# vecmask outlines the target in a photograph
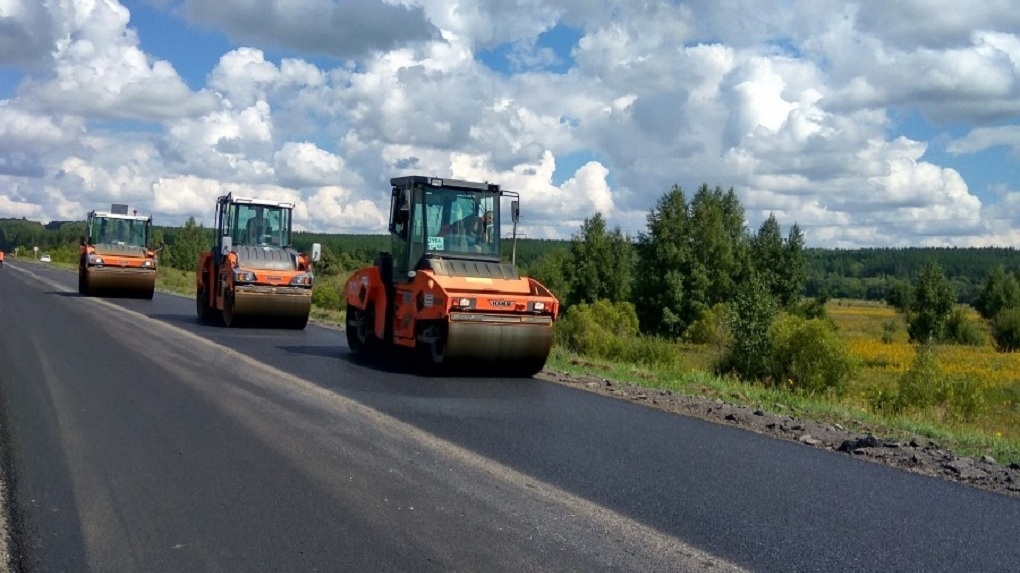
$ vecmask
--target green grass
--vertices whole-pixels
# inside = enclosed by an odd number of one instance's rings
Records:
[[[184,271],[170,267],[164,266],[159,269],[157,275],[157,289],[161,291],[184,295],[193,298],[196,292],[196,271]]]
[[[683,395],[713,398],[731,404],[745,406],[776,414],[789,414],[799,418],[839,424],[849,429],[859,429],[870,432],[881,438],[900,440],[914,436],[921,436],[932,440],[963,455],[972,456],[990,455],[1001,463],[1020,462],[1020,441],[993,435],[964,427],[952,427],[925,420],[923,416],[887,416],[874,413],[852,400],[839,400],[822,396],[808,396],[761,384],[744,382],[734,378],[717,376],[705,371],[694,370],[656,369],[574,355],[555,347],[547,364],[552,368],[574,374],[593,375],[650,389],[667,390]]]

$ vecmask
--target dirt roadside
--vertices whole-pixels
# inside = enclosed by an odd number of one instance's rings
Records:
[[[917,473],[962,483],[1001,494],[1020,497],[1020,463],[1003,466],[987,455],[977,459],[959,455],[926,438],[918,436],[894,441],[877,437],[889,434],[859,423],[854,427],[844,427],[839,424],[800,419],[792,412],[788,415],[770,413],[752,408],[729,404],[718,398],[680,395],[667,390],[649,389],[592,375],[576,375],[547,368],[537,378],[671,412],[748,430],[775,438],[796,442],[805,446],[825,449]]]

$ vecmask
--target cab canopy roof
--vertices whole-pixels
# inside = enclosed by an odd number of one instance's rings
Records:
[[[151,221],[151,215],[134,215],[115,213],[107,211],[93,211],[88,214],[89,218],[104,218],[128,220],[143,221]]]
[[[248,204],[290,209],[295,208],[295,203],[265,199],[240,196],[236,196],[231,194],[220,197],[220,201],[224,201],[228,203],[241,204]]]
[[[494,184],[483,182],[474,182],[454,179],[420,176],[409,176],[395,177],[390,180],[391,186],[401,188],[416,185],[425,185],[435,187],[441,187],[479,191],[487,191],[498,192],[500,188],[499,184]]]

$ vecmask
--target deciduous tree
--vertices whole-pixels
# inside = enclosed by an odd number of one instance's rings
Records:
[[[562,302],[570,301],[570,288],[564,272],[569,256],[567,249],[558,248],[550,252],[533,263],[522,272],[526,275],[533,278],[546,287]]]
[[[956,300],[956,294],[951,284],[946,278],[942,269],[935,261],[929,260],[921,271],[916,284],[912,301],[907,315],[909,336],[911,341],[923,343],[942,340],[945,335],[945,329]]]
[[[742,275],[747,243],[743,220],[743,210],[732,189],[725,193],[718,187],[711,191],[707,185],[701,185],[690,204],[691,252],[694,260],[689,283],[690,291],[689,302],[696,317],[714,305],[732,300],[737,285]]]
[[[197,268],[199,258],[202,252],[208,248],[205,233],[201,225],[197,224],[194,217],[189,217],[182,229],[176,233],[175,239],[170,248],[169,265],[182,270],[193,270]]]
[[[684,191],[678,185],[674,186],[660,198],[647,217],[647,232],[640,234],[637,243],[638,257],[634,301],[642,331],[676,338],[682,335],[691,319],[686,311],[685,277],[689,274],[692,261],[689,221],[689,209]]]
[[[746,380],[764,379],[771,372],[772,360],[772,349],[768,331],[778,313],[778,306],[775,298],[769,291],[764,279],[757,272],[753,272],[740,284],[734,300],[730,326],[733,338],[729,353],[719,366],[723,373],[733,372]]]
[[[1015,274],[1006,272],[1002,264],[995,266],[989,274],[982,289],[974,301],[973,306],[984,319],[992,319],[1003,309],[1020,307],[1020,282]]]
[[[799,226],[795,224],[792,226],[787,239],[783,240],[779,223],[773,213],[759,227],[757,234],[751,238],[750,256],[753,266],[769,291],[783,307],[790,307],[797,302],[803,290],[806,277],[806,261],[804,251],[804,238]]]
[[[612,231],[608,231],[606,222],[601,212],[597,212],[594,216],[584,221],[578,233],[572,237],[569,255],[565,262],[565,277],[569,286],[570,295],[569,304],[586,303],[593,303],[599,300],[608,300],[612,302],[629,302],[635,254],[629,239],[618,227]]]

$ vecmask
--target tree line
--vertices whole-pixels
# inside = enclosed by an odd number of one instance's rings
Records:
[[[936,261],[955,292],[957,303],[975,304],[992,270],[1000,266],[1006,269],[1020,269],[1020,251],[1012,248],[914,248],[830,249],[804,248],[804,284],[799,294],[810,298],[821,297],[884,301],[894,292],[909,288],[917,279],[927,261]],[[9,218],[0,220],[0,250],[10,253],[17,248],[23,256],[35,247],[54,256],[54,260],[73,260],[77,255],[78,238],[84,233],[84,221],[54,221],[44,224],[37,221]],[[371,263],[378,252],[389,248],[389,237],[385,235],[294,233],[294,242],[297,249],[307,249],[315,241],[324,246],[323,261],[318,270],[326,275],[341,274]],[[557,268],[562,270],[571,253],[573,240],[544,240],[522,238],[516,242],[516,260],[523,272],[542,277],[559,297],[568,301],[568,288]],[[156,246],[166,245],[160,256],[163,263],[184,270],[192,270],[197,264],[198,253],[212,245],[213,231],[198,224],[193,218],[181,227],[155,226],[153,239]],[[598,215],[585,222],[597,236],[605,226],[605,219]],[[717,281],[711,277],[709,287],[726,293],[728,272]],[[639,236],[618,237],[636,248]],[[503,240],[504,259],[510,257],[511,241]],[[700,281],[689,279],[685,286],[697,288]],[[584,237],[589,231],[582,227],[577,236]],[[738,205],[732,196],[731,210]],[[632,251],[625,251],[622,257],[632,256]],[[731,256],[724,251],[719,254],[724,258]],[[699,272],[696,265],[689,270]]]
[[[784,239],[777,219],[771,215],[753,234],[745,228],[743,209],[732,188],[727,191],[702,185],[690,199],[681,187],[674,186],[662,196],[647,216],[647,229],[632,238],[617,228],[609,230],[603,214],[597,213],[585,220],[564,251],[555,251],[526,269],[529,274],[552,289],[566,306],[603,300],[633,303],[642,333],[678,339],[714,305],[732,301],[748,282],[757,281],[782,306],[789,306],[799,300],[805,278],[804,235],[795,223]]]

